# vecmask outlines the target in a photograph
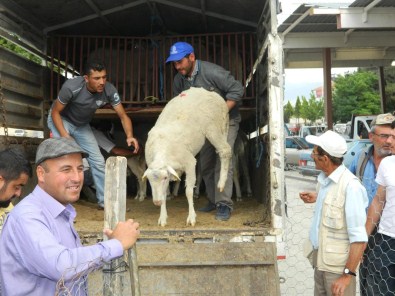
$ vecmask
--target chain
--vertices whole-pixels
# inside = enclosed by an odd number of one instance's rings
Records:
[[[2,112],[1,111],[1,116],[3,120],[3,124],[2,125],[4,129],[5,143],[4,143],[6,147],[9,147],[8,128],[6,120],[6,99],[3,93],[2,88],[2,84],[1,73],[0,76],[0,108]]]

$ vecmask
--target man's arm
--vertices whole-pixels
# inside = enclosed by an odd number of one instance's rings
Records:
[[[125,110],[122,105],[123,104],[119,104],[113,107],[120,119],[124,130],[126,135],[126,139],[128,146],[132,146],[131,145],[135,147],[134,152],[134,153],[138,153],[139,147],[139,145],[137,139],[133,137],[133,129],[132,122],[128,115],[126,114]]]
[[[363,252],[366,246],[366,242],[355,242],[350,244],[350,247],[349,256],[345,266],[345,268],[347,268],[351,271],[355,273],[363,254]],[[332,295],[344,295],[344,292],[347,287],[350,283],[353,276],[354,275],[346,274],[342,274],[332,285]]]
[[[122,256],[123,252],[132,246],[136,241],[140,233],[139,228],[139,224],[130,219],[126,221],[118,223],[114,230],[105,229],[104,232],[110,239],[90,246],[73,247],[62,245],[59,241],[59,237],[56,237],[45,223],[39,219],[37,214],[29,213],[24,213],[26,214],[16,220],[11,217],[8,229],[4,232],[7,239],[16,247],[13,253],[21,256],[20,260],[25,269],[31,273],[55,281],[57,281],[62,278],[67,281],[75,279],[76,275],[84,275],[90,272],[94,268],[100,267],[106,262]]]
[[[52,110],[51,117],[52,115],[52,120],[56,128],[59,132],[61,137],[64,137],[69,138],[70,136],[66,129],[64,127],[62,119],[60,114],[62,111],[62,110],[67,106],[63,104],[58,100],[56,100],[54,106],[53,104]]]
[[[368,210],[367,218],[365,226],[367,234],[370,235],[375,228],[379,222],[386,200],[386,194],[385,187],[381,185],[379,185],[375,196]]]
[[[227,99],[226,102],[228,109],[230,110],[235,107],[237,103],[236,101]]]
[[[356,178],[347,185],[345,207],[345,216],[349,241],[350,241],[350,248],[348,258],[344,268],[348,268],[350,271],[355,272],[362,257],[368,238],[365,228],[366,216],[366,208],[368,203],[368,199],[366,190]],[[345,290],[351,281],[352,275],[342,274],[332,285],[332,291],[333,295],[343,295]]]

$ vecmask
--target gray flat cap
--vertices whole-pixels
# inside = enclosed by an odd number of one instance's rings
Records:
[[[83,157],[87,157],[88,153],[84,152],[80,146],[72,139],[62,137],[58,138],[50,138],[43,141],[39,146],[37,150],[35,162],[37,165],[48,159],[57,158],[66,155],[76,153],[81,153]]]

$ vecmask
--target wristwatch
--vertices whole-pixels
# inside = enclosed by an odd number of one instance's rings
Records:
[[[345,268],[343,272],[344,274],[356,276],[356,273],[351,271],[347,268]]]

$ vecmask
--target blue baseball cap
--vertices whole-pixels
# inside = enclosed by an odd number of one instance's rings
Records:
[[[170,54],[166,61],[166,63],[176,61],[178,61],[185,57],[185,56],[194,52],[194,48],[188,43],[184,42],[178,42],[174,44],[173,44],[170,49]]]

